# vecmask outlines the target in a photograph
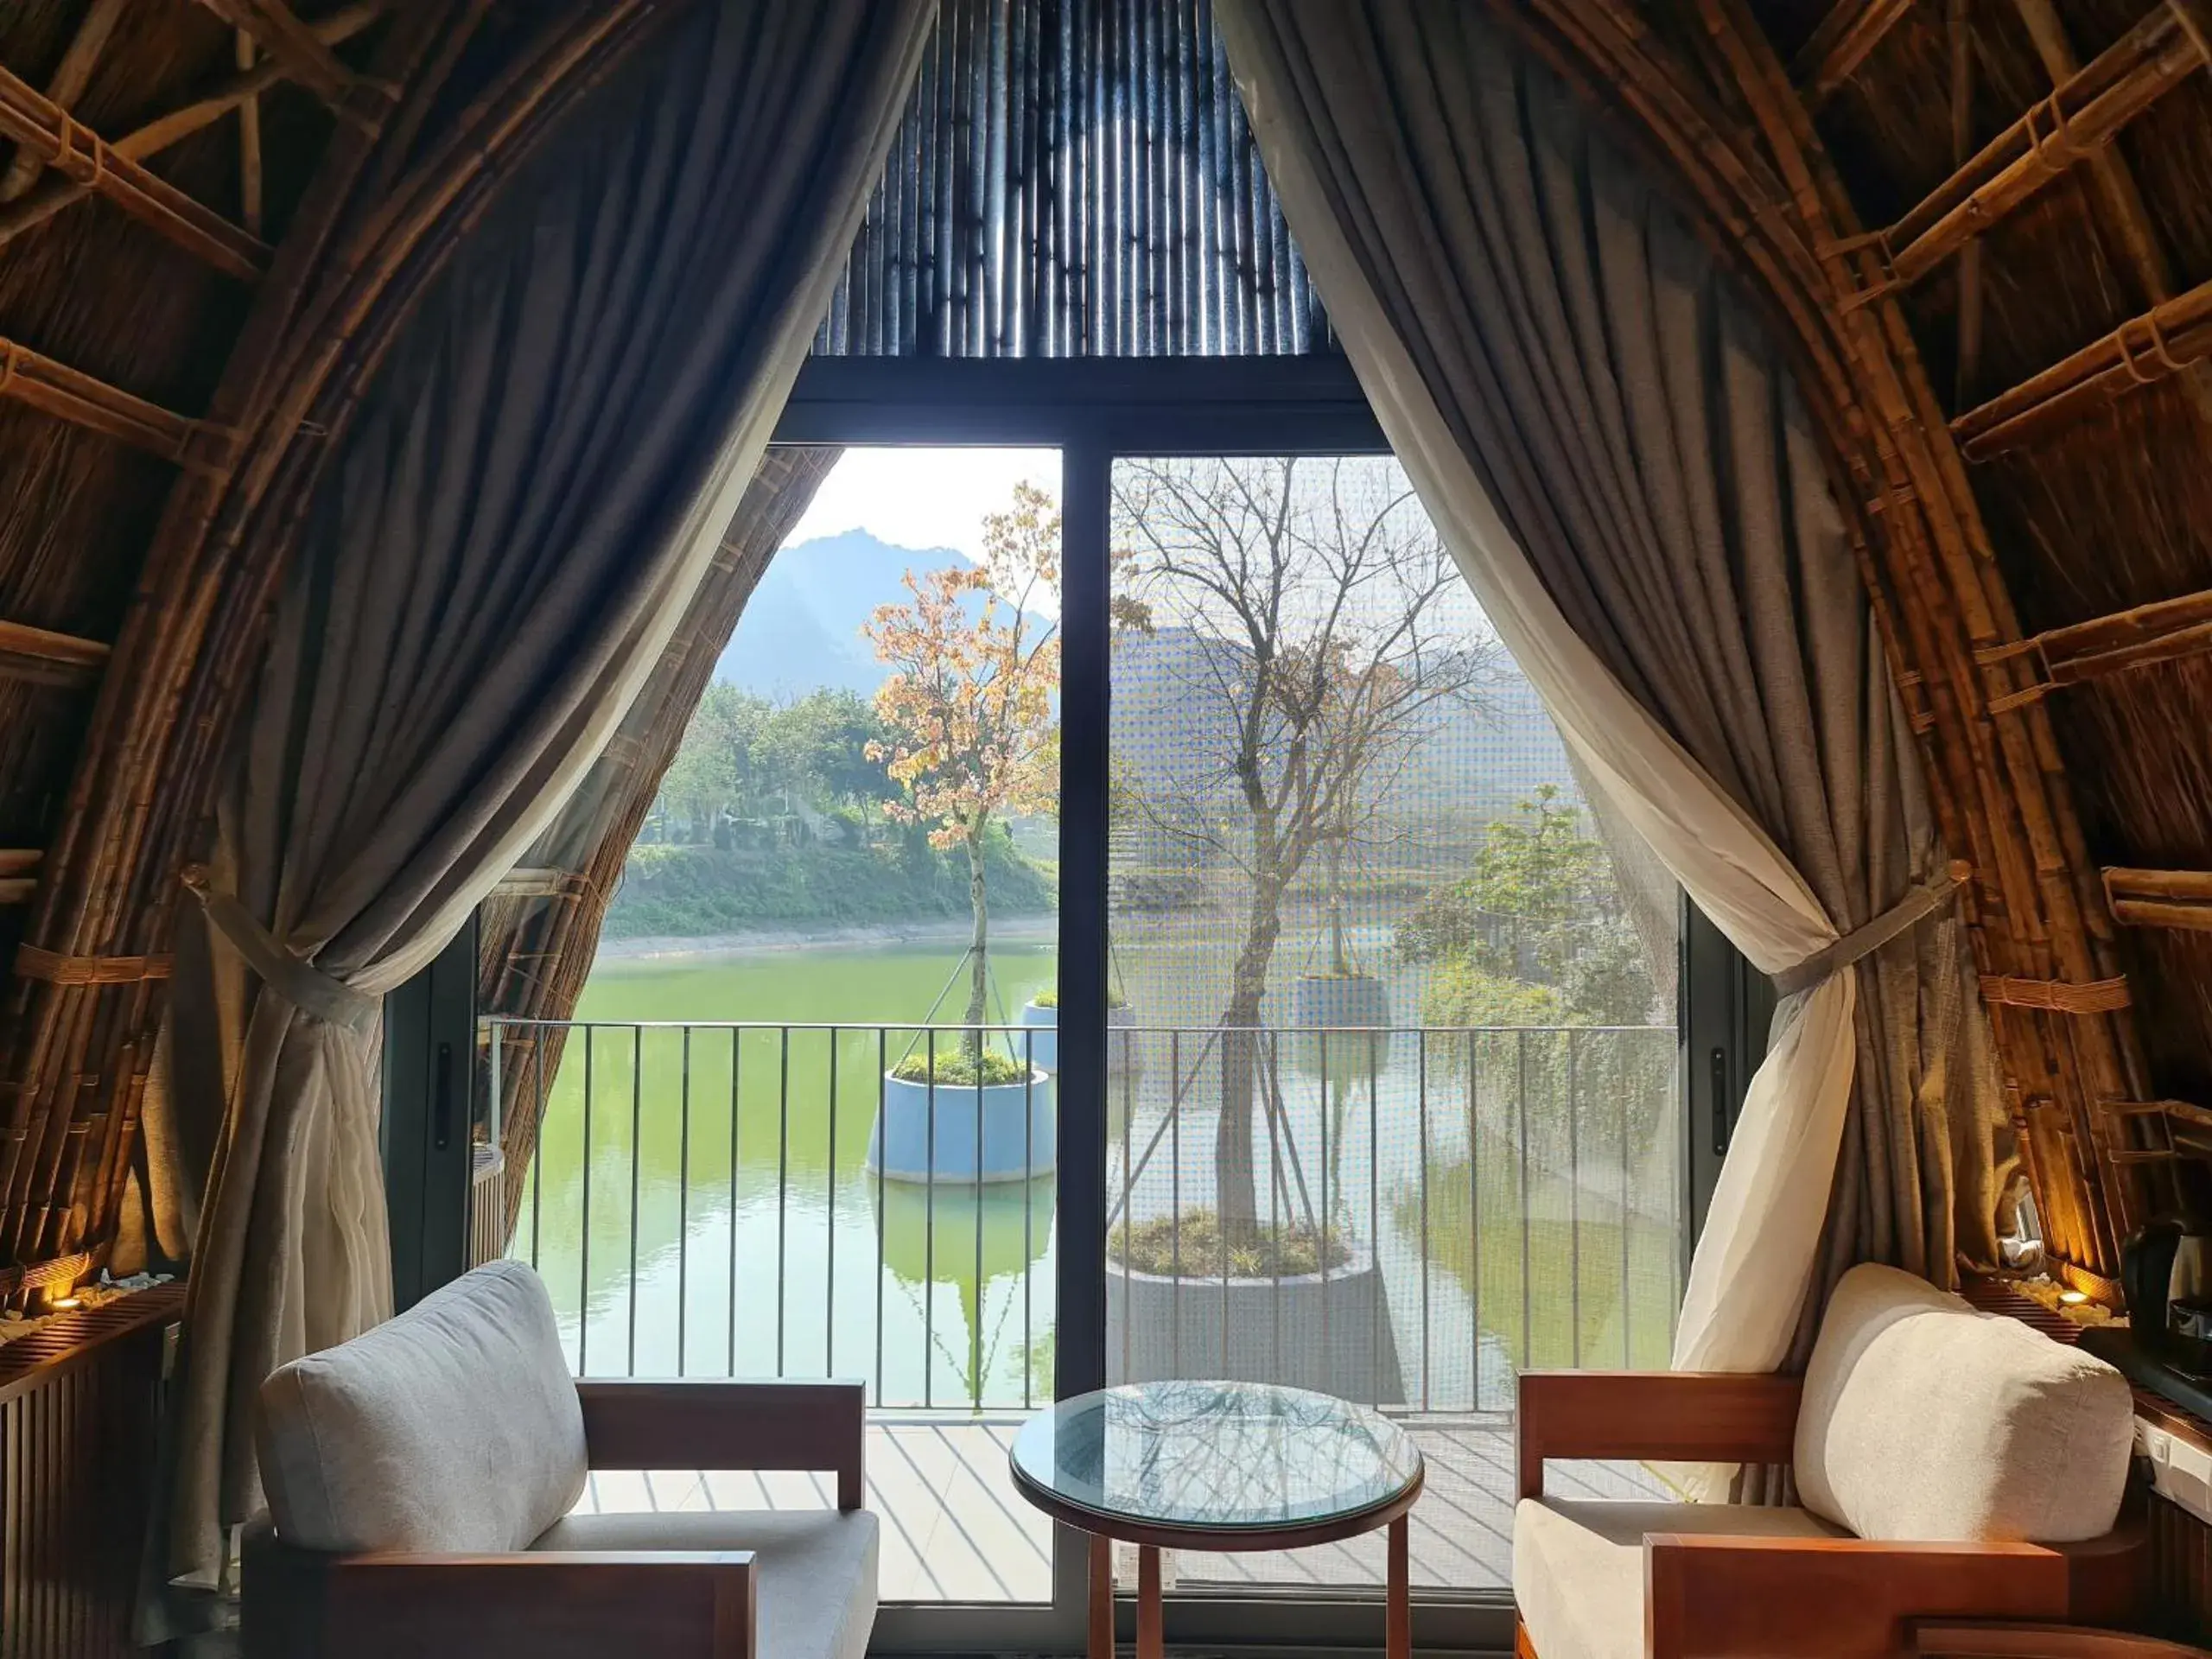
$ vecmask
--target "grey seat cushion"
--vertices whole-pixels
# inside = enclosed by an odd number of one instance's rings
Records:
[[[530,1547],[538,1551],[753,1551],[759,1559],[758,1654],[764,1659],[863,1659],[877,1609],[879,1525],[868,1511],[683,1511],[642,1514],[574,1515],[557,1522]]]
[[[2113,1366],[2010,1319],[1984,1313],[1911,1275],[1882,1265],[1860,1265],[1844,1276],[1828,1302],[1804,1382],[1795,1446],[1795,1477],[1806,1507],[1866,1539],[2061,1543],[2096,1538],[2114,1527],[2128,1472],[2134,1433],[2131,1388]]]
[[[1538,1659],[1643,1659],[1645,1570],[1643,1541],[1647,1534],[1674,1533],[1751,1537],[1825,1538],[1842,1535],[1839,1529],[1798,1508],[1532,1498],[1519,1502],[1514,1517],[1512,1580],[1520,1614]]]
[[[350,1341],[279,1368],[261,1388],[256,1431],[260,1471],[277,1535],[288,1544],[311,1550],[495,1553],[520,1549],[575,1503],[588,1475],[582,1413],[544,1284],[523,1263],[499,1261],[474,1270],[398,1316]]]

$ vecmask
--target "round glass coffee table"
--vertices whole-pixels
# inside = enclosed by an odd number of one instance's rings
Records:
[[[1130,1385],[1073,1396],[1028,1420],[1010,1451],[1014,1484],[1026,1499],[1057,1519],[1092,1535],[1090,1659],[1110,1659],[1113,1650],[1111,1540],[1139,1545],[1136,1659],[1160,1659],[1162,1645],[1160,1549],[1230,1552],[1295,1549],[1387,1528],[1386,1643],[1389,1659],[1407,1659],[1411,1650],[1407,1516],[1424,1483],[1423,1457],[1408,1435],[1376,1413],[1319,1393],[1261,1383],[1177,1380]]]

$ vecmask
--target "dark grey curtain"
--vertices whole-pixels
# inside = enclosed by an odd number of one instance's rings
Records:
[[[1425,439],[1462,456],[1560,613],[1624,688],[1773,841],[1846,934],[1946,874],[1914,753],[1806,413],[1761,320],[1676,213],[1560,85],[1467,0],[1217,0],[1224,30],[1266,156],[1333,318],[1376,315],[1435,415]],[[1856,1070],[1821,1255],[1798,1325],[1800,1347],[1829,1285],[1853,1262],[1885,1260],[1948,1285],[1958,1255],[1993,1257],[2000,1114],[1955,913],[1942,909],[1857,963]],[[1317,212],[1344,255],[1332,272],[1314,248]],[[1284,169],[1308,182],[1300,200]]]
[[[250,1004],[193,1262],[168,1571],[188,1583],[217,1580],[227,1529],[259,1503],[249,1422],[258,1385],[277,1363],[353,1335],[389,1312],[390,1272],[375,1127],[378,998],[426,963],[550,822],[646,684],[716,552],[820,317],[914,76],[934,0],[695,0],[592,92],[504,185],[405,322],[315,498],[262,673],[203,900],[211,931],[251,969]]]

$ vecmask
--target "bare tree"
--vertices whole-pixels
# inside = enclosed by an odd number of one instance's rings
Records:
[[[1139,801],[1158,829],[1236,868],[1249,890],[1243,931],[1222,1018],[1221,1106],[1216,1142],[1217,1210],[1225,1235],[1249,1239],[1257,1232],[1253,1117],[1258,1023],[1287,893],[1317,850],[1341,851],[1362,837],[1443,705],[1471,703],[1496,662],[1497,645],[1450,606],[1464,582],[1398,469],[1383,461],[1269,458],[1140,461],[1116,469],[1116,559],[1135,616],[1151,631],[1184,630],[1192,639],[1173,658],[1191,704],[1180,724],[1192,748],[1169,780],[1148,779]]]

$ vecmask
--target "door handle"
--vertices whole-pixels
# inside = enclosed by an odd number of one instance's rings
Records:
[[[1710,1112],[1713,1152],[1715,1158],[1726,1158],[1732,1133],[1732,1110],[1730,1099],[1729,1069],[1726,1050],[1716,1046],[1710,1052]]]
[[[435,1149],[442,1152],[448,1149],[451,1140],[453,1108],[453,1045],[449,1042],[441,1042],[437,1046],[433,1090],[433,1135]]]

